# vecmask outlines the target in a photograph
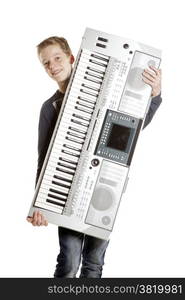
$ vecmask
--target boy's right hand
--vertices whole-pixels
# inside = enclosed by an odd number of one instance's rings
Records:
[[[32,223],[33,226],[42,226],[42,225],[46,226],[48,225],[48,221],[45,218],[41,213],[40,211],[34,211],[33,216],[34,217],[27,217],[27,221],[31,223]]]

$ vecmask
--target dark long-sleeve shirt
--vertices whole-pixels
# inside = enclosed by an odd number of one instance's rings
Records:
[[[38,162],[36,179],[36,183],[37,183],[47,151],[56,123],[60,109],[64,96],[58,89],[53,96],[43,103],[42,107],[41,107],[39,123],[38,136]],[[145,120],[145,122],[143,128],[145,128],[151,121],[155,113],[159,107],[162,101],[162,99],[160,95],[159,96],[153,97],[147,114]]]

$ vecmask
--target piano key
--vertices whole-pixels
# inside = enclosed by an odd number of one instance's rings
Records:
[[[66,163],[60,162],[56,163],[60,166],[68,168],[75,171],[76,169],[77,168]]]
[[[89,82],[90,83],[92,87],[97,88],[97,90],[99,90],[102,82],[96,79],[95,81],[95,79],[90,77],[88,78],[87,77],[86,75],[85,77],[85,72],[81,74],[77,74],[75,77],[74,84],[77,84],[80,88],[80,85],[84,83],[88,83],[88,81],[87,79],[90,79],[88,80],[93,82]]]
[[[65,161],[70,163],[71,164],[75,166],[77,166],[78,162],[78,159],[72,157],[68,157],[70,156],[66,154],[66,155],[62,153],[61,154],[59,157],[59,161],[62,160],[60,161]]]
[[[55,168],[60,167],[57,163],[53,169],[49,168],[46,171],[46,175],[48,175],[47,180],[49,179],[50,181],[50,183],[46,182],[44,182],[48,185],[51,184],[52,179],[53,179],[54,174],[60,176],[66,180],[63,180],[66,185],[66,183],[67,181],[67,185],[70,187],[72,181],[74,176],[75,172],[74,172],[70,174],[66,174],[68,173],[61,171],[59,171]],[[68,191],[62,190],[62,192],[64,192],[68,193]],[[65,170],[69,170],[71,169],[67,169]]]
[[[79,144],[83,145],[84,144],[84,140],[81,140],[81,141],[69,136],[66,136],[65,139],[73,142],[77,144]]]
[[[92,82],[93,83],[101,84],[102,82],[102,81],[95,79],[90,76],[84,76],[83,78],[88,81]]]
[[[65,169],[65,170],[62,168],[57,167],[56,170],[57,171],[62,172],[68,174],[73,175],[76,173],[74,171],[70,171]],[[56,173],[55,172],[55,174],[56,174]]]
[[[67,197],[63,198],[58,196],[55,194],[49,193],[46,195],[50,198],[51,198],[61,201],[61,204],[62,202],[65,206],[66,200],[65,202],[66,198]]]
[[[98,62],[103,64],[101,65],[107,67],[107,66],[109,62],[109,58],[105,56],[101,56],[100,54],[90,53],[86,53],[84,52],[80,59],[80,60],[85,59],[89,59],[87,60],[93,59]]]
[[[81,112],[81,114],[73,113],[72,116],[73,117],[80,119],[81,119],[88,122],[89,124],[91,120],[89,117],[90,116],[86,117],[84,115],[83,116]]]
[[[63,195],[67,197],[69,193],[69,192],[70,191],[66,192],[66,188],[60,187],[58,185],[57,189],[52,183],[50,184],[42,184],[40,187],[40,189],[42,189],[46,191],[48,193],[50,192],[48,191],[53,192],[51,191],[49,190],[53,189],[57,190],[60,195]]]
[[[71,156],[78,157],[79,159],[80,155],[75,153],[74,153],[71,151],[66,150],[62,149],[62,152],[65,154],[67,154]]]
[[[99,92],[100,90],[100,88],[98,87],[94,87],[91,83],[91,85],[84,83],[82,83],[81,86],[87,89]],[[98,94],[97,93],[97,95],[98,95]]]
[[[70,102],[72,97],[73,98],[78,99],[80,97],[84,97],[86,101],[87,102],[93,105],[95,105],[97,100],[94,96],[88,95],[84,96],[80,91],[80,88],[82,87],[77,88],[76,86],[75,88],[71,90],[70,97]]]
[[[82,126],[77,124],[74,126],[72,126],[72,125],[69,118],[65,117],[64,122],[63,122],[61,127],[59,127],[57,132],[56,136],[61,136],[61,135],[63,136],[68,129],[72,128],[74,129],[70,129],[76,132],[78,132],[84,135],[85,136],[87,132],[87,129]]]
[[[46,198],[51,198],[46,194],[48,193],[44,194],[46,193],[41,193],[38,195],[38,199],[37,202],[48,204],[46,202]],[[62,206],[64,207],[66,203],[66,201],[61,201],[63,200],[59,201],[58,203],[63,204]],[[55,205],[48,205],[51,207],[58,207]],[[52,204],[55,204],[53,203],[49,202]],[[57,199],[56,201],[58,201]],[[59,206],[61,206],[60,204]]]
[[[63,187],[63,183],[60,182],[56,180],[52,180],[52,184],[55,185],[62,187]]]
[[[82,144],[78,144],[78,146],[75,142],[71,141],[66,141],[66,137],[65,137],[61,140],[61,144],[59,140],[59,144],[57,140],[54,146],[53,145],[53,150],[54,148],[57,152],[58,150],[61,151],[66,143],[67,144],[72,147],[71,148],[72,150],[74,147],[74,150],[79,151],[81,151],[83,146]]]
[[[51,168],[49,165],[48,167],[46,171],[45,170],[46,174],[47,175],[48,175],[52,177],[53,173],[54,174],[61,176],[66,177],[66,179],[72,180],[74,175],[74,172],[69,172],[71,173],[67,172],[70,170],[68,169],[64,169],[66,168],[61,169],[60,167],[60,170],[57,169],[59,165],[57,164],[53,167],[55,168]],[[72,177],[67,177],[67,176],[71,176]]]
[[[92,56],[99,56],[98,60],[99,59],[101,59],[99,58],[103,59],[108,62],[109,60],[109,56],[106,55],[102,53],[93,52],[89,50],[85,49],[83,49],[82,53],[84,57],[85,55]]]
[[[62,193],[61,191],[51,188],[50,187],[49,191],[57,194],[66,196],[67,198],[68,194]]]
[[[69,105],[66,108],[65,116],[63,117],[68,118],[70,117],[68,116],[72,116],[75,111],[78,110],[74,108],[77,106],[76,101],[78,100],[75,101],[67,104]],[[82,116],[88,119],[87,120],[89,123],[89,117],[90,117],[88,112],[84,111],[81,111],[80,114]],[[64,124],[66,120],[64,120],[63,122]],[[69,122],[69,119],[66,121]]]
[[[61,171],[57,171],[56,169],[59,165],[59,167],[61,166],[65,167],[64,166],[70,170],[76,170],[76,166],[72,165],[68,163],[64,163],[58,160],[58,162],[51,164],[53,165],[49,164],[48,165],[47,171],[48,170],[54,173],[54,172],[58,172],[58,174],[62,172]],[[70,180],[72,180],[72,178],[70,177],[66,177]]]
[[[54,207],[54,205],[46,204],[45,200],[44,198],[42,202],[38,200],[35,202],[34,206],[42,208],[48,210],[53,211],[53,212],[61,214],[63,210],[64,209],[60,207],[59,209],[59,207],[55,205]],[[38,199],[40,199],[39,196]]]
[[[98,70],[98,69],[93,66],[91,67],[92,66],[88,66],[87,69],[88,70],[92,71],[96,73],[98,73],[104,75],[105,75],[105,71]]]
[[[97,98],[98,96],[98,94],[90,91],[88,89],[84,88],[79,90],[81,91],[80,92],[83,94],[85,94],[93,96]]]
[[[102,60],[108,63],[109,62],[109,58],[107,57],[105,57],[92,53],[90,56],[100,60]]]
[[[92,68],[94,72],[100,74],[105,75],[105,72],[106,68],[91,62],[88,60],[87,60],[84,59],[80,61],[79,64],[80,67],[83,68],[87,70],[90,68]]]
[[[64,148],[70,149],[78,152],[81,152],[81,149],[78,148],[70,145],[69,140],[68,143],[64,144],[63,147]]]
[[[95,80],[96,83],[100,85],[102,84],[103,80],[103,76],[102,76],[98,73],[96,72],[88,71],[87,67],[83,68],[80,65],[78,68],[78,77],[82,78],[83,82],[84,80],[84,76],[87,76],[93,80]],[[86,78],[85,80],[87,80]]]
[[[87,102],[83,100],[79,99],[79,101],[77,98],[76,104],[78,104],[89,109],[93,112],[95,107],[95,105],[93,105],[87,104]]]
[[[97,70],[105,72],[107,66],[108,65],[104,63],[92,58],[87,57],[86,59],[86,57],[82,57],[79,63],[80,66],[85,67],[85,66],[88,67],[88,66],[93,67]]]
[[[60,192],[60,196],[54,192],[53,193],[51,188],[45,189],[47,188],[41,188],[40,191],[41,195],[40,193],[41,197],[43,194],[43,197],[56,198],[56,200],[58,196],[59,198],[58,200],[64,201],[62,202],[65,204],[68,194],[65,194],[58,191],[59,194]]]
[[[57,160],[61,158],[60,157],[64,159],[66,159],[71,161],[71,165],[72,164],[76,165],[78,162],[78,158],[69,156],[68,154],[60,153],[60,155],[56,154],[52,152],[51,153],[49,160],[49,161],[54,162],[59,161]]]
[[[101,80],[102,83],[103,80],[103,76],[100,75],[92,71],[85,71],[86,76],[87,75]]]
[[[64,192],[68,193],[69,191],[69,189],[71,185],[64,176],[54,175],[53,176],[53,172],[51,175],[47,174],[45,174],[45,176],[43,178],[44,181],[42,182],[47,184],[50,185],[51,185],[53,181],[53,180],[60,183],[62,185],[59,185],[63,188],[63,192]]]
[[[79,133],[75,133],[71,131],[67,131],[67,135],[70,136],[72,136],[78,138],[79,140],[83,140],[84,141],[85,140],[85,136]]]
[[[48,203],[54,204],[58,206],[64,207],[66,206],[62,203],[56,200],[54,201],[50,199],[47,198],[46,201]]]
[[[71,164],[77,165],[78,164],[74,162],[69,159],[67,159],[63,157],[59,157],[59,161],[60,160],[67,162]]]
[[[79,132],[78,133],[86,135],[86,133],[87,131],[80,130],[78,127],[69,126],[69,130],[71,130],[75,132]]]
[[[87,128],[89,125],[90,124],[88,124],[83,121],[84,122],[80,121],[79,121],[74,118],[72,118],[71,121],[73,124],[74,122],[73,126],[75,124],[83,126]]]
[[[90,104],[94,105],[92,106],[95,107],[95,102],[94,101],[90,101],[87,97],[82,96],[78,96],[78,99],[85,102],[89,104]]]

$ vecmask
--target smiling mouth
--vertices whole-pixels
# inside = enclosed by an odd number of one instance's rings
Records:
[[[53,72],[52,75],[53,76],[55,76],[59,74],[62,70],[58,70],[60,71]]]

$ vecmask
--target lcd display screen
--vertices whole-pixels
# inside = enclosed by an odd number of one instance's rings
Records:
[[[113,124],[111,129],[109,137],[107,143],[106,147],[114,148],[114,149],[126,152],[128,152],[128,146],[129,138],[132,130],[133,129],[128,127],[116,124]]]

